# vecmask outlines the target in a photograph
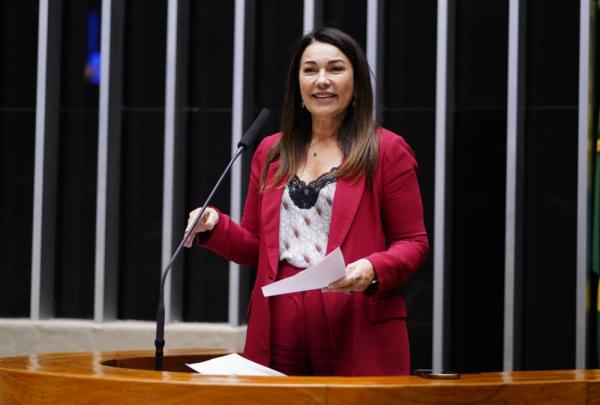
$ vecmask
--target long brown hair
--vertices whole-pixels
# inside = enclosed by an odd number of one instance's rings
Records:
[[[301,38],[294,51],[288,72],[285,88],[281,127],[283,134],[268,153],[261,175],[260,184],[262,189],[277,185],[286,175],[290,180],[304,162],[312,135],[312,122],[310,112],[301,107],[301,97],[299,87],[299,76],[300,62],[303,52],[313,42],[328,43],[338,48],[351,61],[354,77],[354,101],[349,105],[337,136],[343,152],[344,161],[334,174],[339,177],[357,177],[364,173],[369,185],[376,167],[378,154],[376,128],[373,118],[373,94],[371,84],[369,66],[363,51],[354,39],[345,33],[335,28],[326,27],[314,31]],[[269,164],[277,159],[281,162],[272,184],[265,184]]]

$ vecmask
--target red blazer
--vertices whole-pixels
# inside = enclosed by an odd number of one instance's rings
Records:
[[[374,294],[357,293],[349,295],[341,293],[324,293],[323,297],[333,349],[335,375],[363,375],[406,374],[410,373],[410,356],[404,319],[407,315],[404,299],[396,289],[423,263],[429,248],[423,219],[421,198],[415,171],[417,166],[412,150],[401,137],[384,129],[378,129],[379,157],[372,187],[367,187],[364,176],[354,179],[338,179],[334,199],[327,253],[340,246],[347,264],[365,257],[372,263],[377,274],[378,288]],[[281,133],[265,138],[258,147],[252,161],[249,188],[240,225],[219,211],[220,219],[203,246],[228,259],[244,265],[256,266],[258,270],[248,309],[248,327],[244,355],[250,359],[268,366],[270,358],[269,300],[262,295],[261,287],[276,280],[279,260],[279,229],[280,205],[284,187],[267,188],[263,193],[259,192],[259,180],[267,153]],[[280,163],[276,161],[269,166],[266,184],[270,183]]]

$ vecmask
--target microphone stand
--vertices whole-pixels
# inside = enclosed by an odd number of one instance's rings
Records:
[[[164,335],[165,312],[164,299],[164,288],[167,276],[170,270],[172,265],[181,252],[185,242],[196,226],[216,191],[228,173],[233,164],[242,153],[247,150],[249,144],[251,144],[258,133],[267,120],[270,114],[269,109],[263,109],[259,115],[238,144],[238,148],[231,160],[218,180],[192,224],[185,233],[182,240],[163,271],[160,284],[159,295],[159,300],[157,310],[157,318],[155,344],[155,369],[162,372],[163,366],[163,349],[165,344]]]
[[[183,238],[165,269],[163,271],[160,284],[159,297],[159,302],[157,312],[157,320],[155,346],[156,370],[162,371],[163,349],[165,343],[164,336],[165,306],[164,308],[164,289],[167,276],[175,259],[179,256],[185,242],[193,230],[196,226],[210,201],[231,167],[237,158],[245,151],[244,147],[240,146],[215,185],[205,203],[194,220],[191,227],[185,233]]]

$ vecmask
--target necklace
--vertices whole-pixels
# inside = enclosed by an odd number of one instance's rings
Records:
[[[318,151],[314,145],[313,146],[313,142],[311,142],[309,149],[310,149],[313,157],[317,157],[318,153]]]
[[[309,150],[312,155],[312,156],[316,158],[319,152],[319,150],[316,145],[320,143],[321,143],[325,148],[328,143],[327,141],[323,142],[324,141],[319,142],[319,141],[312,140],[309,146]]]

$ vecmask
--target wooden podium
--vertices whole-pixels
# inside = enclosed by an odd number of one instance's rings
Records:
[[[432,380],[416,376],[382,377],[245,377],[200,375],[187,368],[184,364],[202,361],[229,353],[221,350],[170,350],[165,353],[163,372],[154,371],[154,351],[133,351],[47,354],[0,358],[0,404],[29,404],[106,403],[119,404],[168,403],[195,404],[199,403],[236,404],[370,404],[508,404],[600,404],[600,370],[579,370],[467,374],[456,380]]]

